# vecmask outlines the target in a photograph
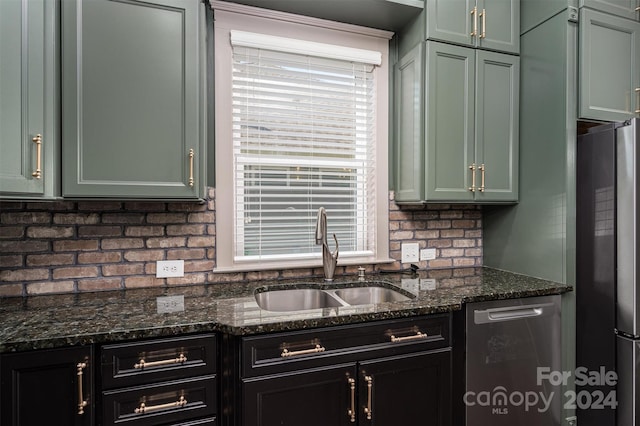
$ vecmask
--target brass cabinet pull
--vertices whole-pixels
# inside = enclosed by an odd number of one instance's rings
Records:
[[[183,407],[188,403],[184,396],[180,396],[179,400],[173,402],[151,406],[147,406],[144,402],[140,403],[139,407],[135,408],[134,412],[137,414],[143,414],[152,411],[171,408]]]
[[[148,362],[145,361],[144,358],[141,358],[138,363],[134,364],[134,369],[141,369],[141,370],[145,368],[152,367],[167,365],[183,363],[187,361],[187,357],[181,352],[178,357],[170,359]]]
[[[32,140],[36,145],[36,170],[31,175],[37,179],[41,179],[41,170],[42,154],[41,156],[42,148],[42,134],[37,134]]]
[[[472,177],[472,183],[471,187],[467,188],[472,192],[475,192],[476,188],[475,181],[475,174],[476,166],[474,162],[473,164],[468,167],[471,171]]]
[[[469,34],[473,37],[476,37],[477,35],[477,8],[475,5],[474,7],[470,12],[473,18],[473,31]]]
[[[482,27],[481,31],[480,38],[486,38],[486,11],[484,8],[480,14]]]
[[[373,381],[372,376],[364,376],[364,378],[367,383],[367,405],[364,409],[364,413],[365,413],[368,420],[372,420],[372,393]]]
[[[415,335],[406,336],[402,337],[397,337],[393,335],[389,336],[392,343],[396,343],[408,341],[417,340],[423,339],[428,337],[428,335],[419,331],[417,331]]]
[[[190,187],[194,187],[194,179],[193,175],[194,165],[194,158],[195,154],[193,149],[189,149],[189,181],[188,183]]]
[[[77,364],[77,370],[78,392],[78,410],[77,415],[84,415],[84,409],[88,404],[88,399],[84,399],[83,384],[83,373],[84,369],[88,366],[88,362],[81,362]]]
[[[637,114],[640,114],[640,87],[636,88],[635,89],[637,105],[637,109],[636,107],[635,112]]]
[[[285,348],[282,350],[281,357],[287,357],[317,353],[326,351],[324,350],[326,349],[318,344],[316,344],[314,348],[310,349],[295,351],[289,351],[289,350]]]
[[[350,409],[348,409],[348,414],[350,418],[350,423],[355,423],[356,419],[355,396],[355,379],[351,378],[348,378],[348,382],[350,390]]]
[[[479,168],[479,169],[481,172],[481,184],[479,190],[480,192],[484,192],[485,190],[485,164],[481,164]]]

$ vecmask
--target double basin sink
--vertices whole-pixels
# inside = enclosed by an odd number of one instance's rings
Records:
[[[329,308],[392,302],[402,302],[411,300],[416,297],[408,292],[387,288],[391,284],[380,282],[355,283],[338,288],[306,288],[284,289],[262,289],[254,294],[259,307],[265,310],[279,312]]]

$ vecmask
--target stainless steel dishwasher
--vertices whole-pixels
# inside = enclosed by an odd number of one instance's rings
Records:
[[[466,305],[466,391],[463,398],[466,409],[466,426],[515,426],[552,426],[561,424],[561,411],[562,397],[560,295],[471,303]]]

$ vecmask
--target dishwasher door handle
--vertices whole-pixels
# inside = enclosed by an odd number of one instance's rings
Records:
[[[474,310],[474,324],[483,324],[531,318],[545,315],[549,308],[553,308],[554,304],[549,302],[548,304],[544,304],[524,306],[515,306],[503,308],[495,308],[483,310]]]

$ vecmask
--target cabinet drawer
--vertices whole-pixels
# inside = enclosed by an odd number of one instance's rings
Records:
[[[211,418],[216,414],[217,382],[215,375],[201,377],[161,383],[161,384],[142,386],[120,390],[103,392],[103,425],[123,424],[139,426],[187,424],[211,424]],[[193,422],[187,420],[202,418],[203,416],[210,418]]]
[[[212,374],[216,372],[216,336],[212,334],[175,338],[103,346],[101,352],[101,362],[102,384],[103,389],[138,385],[193,376]]]
[[[243,377],[248,377],[292,371],[304,368],[318,367],[339,362],[349,362],[371,357],[393,355],[425,350],[431,350],[450,346],[450,314],[407,319],[383,321],[326,328],[248,337],[242,339],[241,345]]]

